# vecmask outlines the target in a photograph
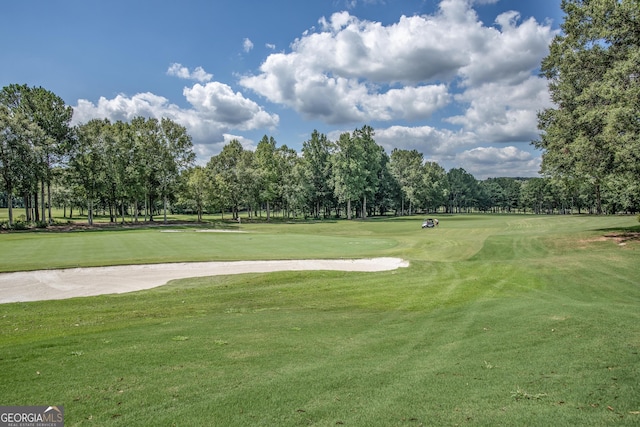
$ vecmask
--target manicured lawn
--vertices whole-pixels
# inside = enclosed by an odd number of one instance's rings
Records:
[[[157,229],[63,233],[20,233],[0,235],[3,271],[81,265],[219,259],[329,258],[381,256],[400,256],[412,262],[409,268],[380,273],[289,272],[179,280],[157,289],[127,294],[0,306],[0,394],[3,405],[65,405],[66,425],[105,425],[336,426],[529,425],[533,426],[636,425],[640,422],[640,241],[632,239],[623,244],[602,236],[638,229],[635,217],[564,217],[472,215],[441,217],[439,229],[419,230],[421,218],[281,224],[242,224],[243,234],[198,232],[183,226],[180,233],[164,233]]]

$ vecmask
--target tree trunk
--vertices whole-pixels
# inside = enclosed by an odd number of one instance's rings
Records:
[[[167,224],[167,206],[168,202],[166,194],[164,196],[164,207],[163,205],[164,213],[164,223]]]
[[[48,216],[48,223],[51,224],[53,223],[52,216],[51,194],[51,183],[47,181],[47,196]]]
[[[24,204],[26,221],[28,222],[31,221],[31,214],[30,209],[31,205],[30,201],[30,197],[26,191],[23,195],[23,202]]]
[[[46,215],[45,194],[45,183],[44,178],[41,182],[41,218],[42,222],[46,222]]]
[[[13,227],[13,214],[12,197],[11,190],[7,189],[7,194],[8,214],[9,227]]]
[[[367,215],[367,209],[366,205],[367,199],[365,195],[363,198],[362,215],[360,216],[364,219],[366,219]]]
[[[602,208],[601,193],[600,184],[596,183],[595,187],[596,205],[596,213],[599,215],[603,214],[602,213]]]
[[[90,200],[88,202],[88,223],[89,225],[93,225],[93,202],[94,201]]]
[[[353,219],[351,217],[351,200],[347,200],[347,219],[349,220]]]

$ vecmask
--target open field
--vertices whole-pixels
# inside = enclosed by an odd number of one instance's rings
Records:
[[[0,305],[0,394],[3,405],[64,405],[66,425],[127,426],[169,425],[272,426],[316,425],[388,426],[451,425],[639,425],[640,417],[640,243],[635,235],[621,235],[640,231],[635,217],[461,215],[440,217],[439,229],[420,230],[421,218],[393,218],[362,221],[327,221],[284,224],[241,224],[240,233],[206,233],[187,226],[75,232],[41,232],[0,234],[1,271],[143,263],[254,259],[398,257],[410,261],[410,267],[387,272],[366,273],[302,271],[207,277],[174,281],[165,286],[139,292],[62,300]]]

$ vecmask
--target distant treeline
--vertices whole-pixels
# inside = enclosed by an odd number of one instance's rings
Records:
[[[138,117],[128,122],[95,119],[76,127],[69,126],[73,110],[46,89],[12,85],[0,91],[0,206],[9,209],[8,227],[13,227],[16,221],[46,225],[52,221],[51,207],[62,208],[65,216],[81,211],[91,224],[96,211],[108,215],[113,222],[151,221],[160,214],[191,212],[201,218],[204,213],[228,213],[234,220],[243,211],[249,217],[278,215],[282,217],[347,218],[392,214],[485,212],[522,213],[595,213],[637,212],[640,205],[639,195],[631,181],[621,181],[619,175],[597,181],[560,175],[555,178],[493,178],[480,181],[462,168],[446,171],[437,163],[424,160],[424,155],[416,150],[395,149],[389,154],[375,142],[373,128],[368,126],[341,134],[335,142],[315,130],[302,145],[301,154],[285,145],[278,146],[273,137],[263,136],[255,151],[244,149],[238,140],[232,140],[204,166],[196,166],[191,138],[184,127],[170,120]]]

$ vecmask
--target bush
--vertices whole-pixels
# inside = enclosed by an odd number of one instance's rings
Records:
[[[13,228],[13,230],[25,230],[29,229],[29,224],[26,222],[24,221],[18,220],[14,223]]]

